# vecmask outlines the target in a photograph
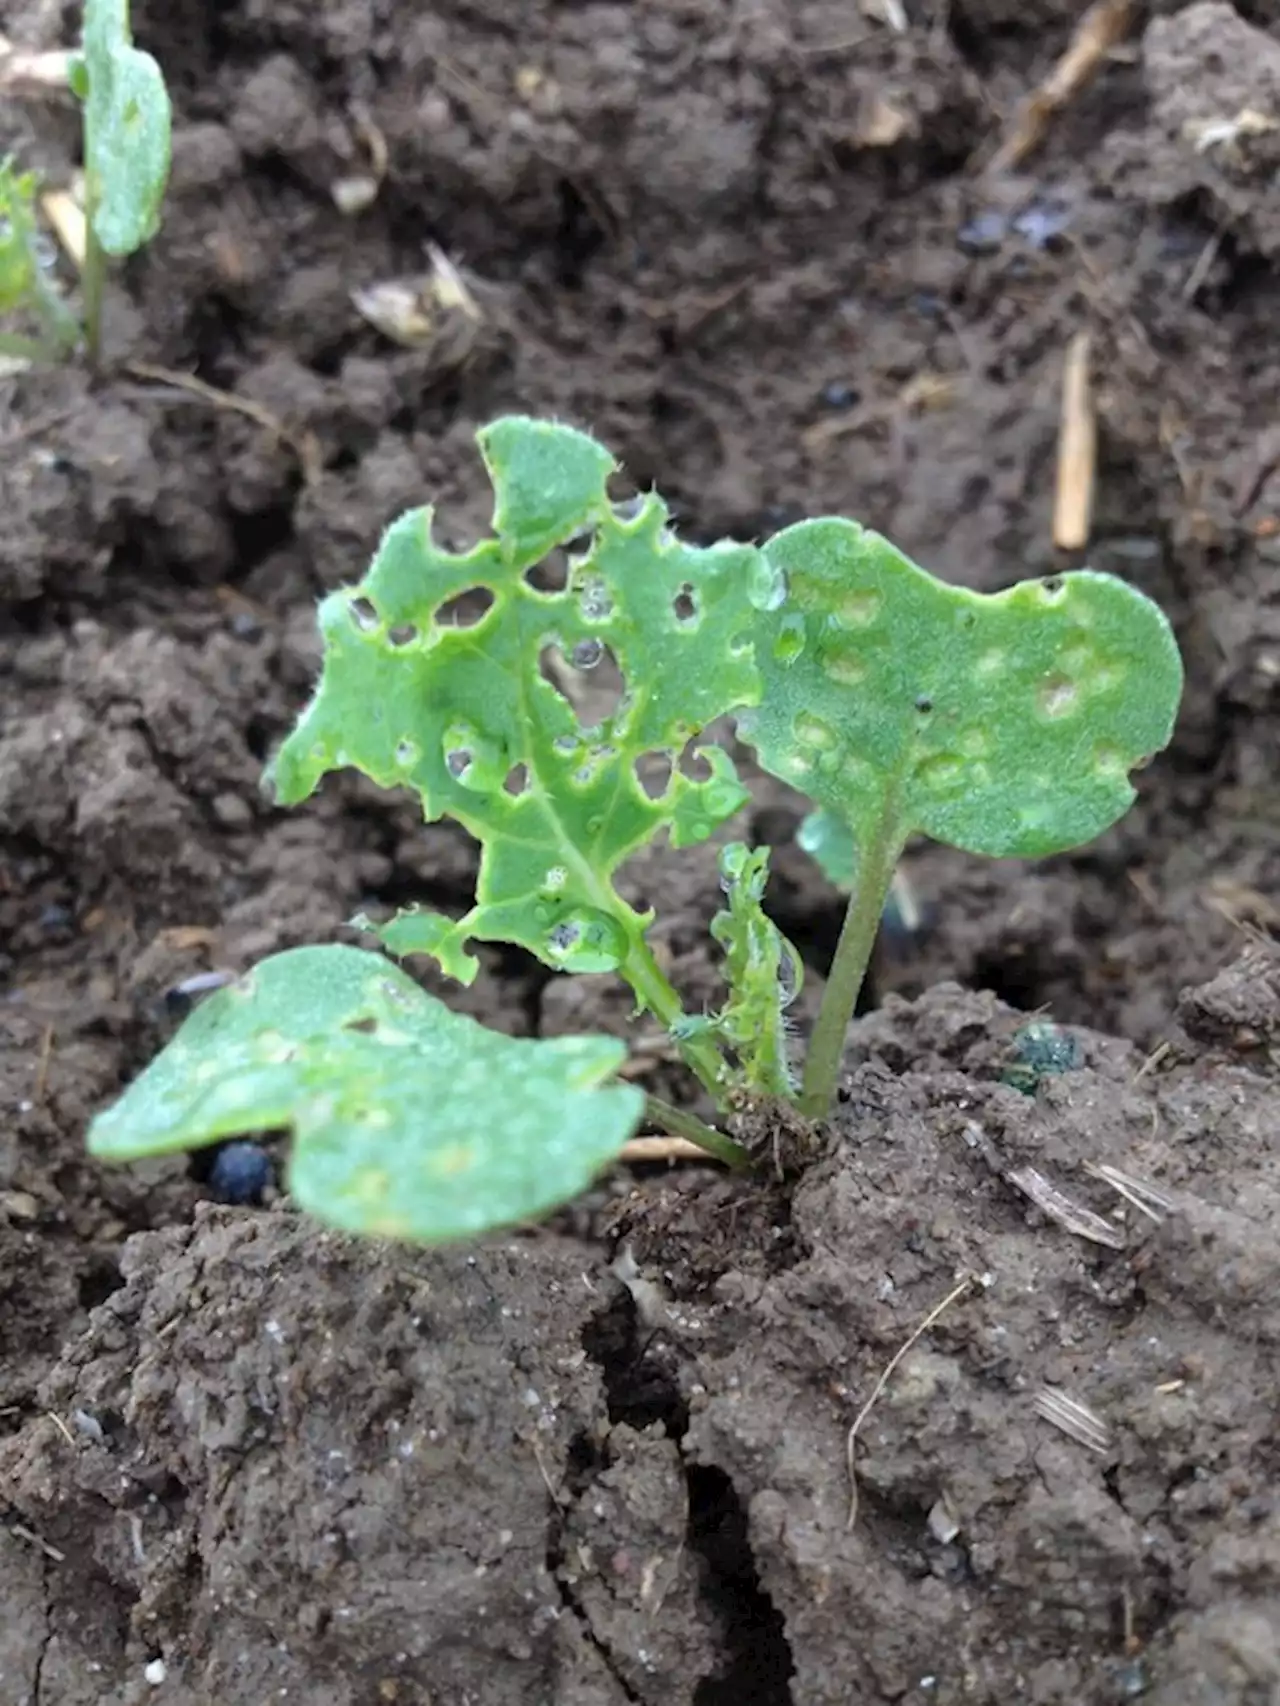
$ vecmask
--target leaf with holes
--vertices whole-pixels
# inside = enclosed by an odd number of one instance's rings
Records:
[[[82,53],[72,70],[72,87],[84,103],[84,142],[88,209],[95,237],[107,254],[120,257],[140,249],[156,231],[171,162],[171,105],[160,68],[152,56],[132,46],[128,0],[85,0]]]
[[[297,948],[272,957],[196,1009],[169,1044],[115,1104],[95,1118],[88,1136],[92,1154],[116,1162],[198,1147],[249,1131],[289,1128],[294,1132],[288,1187],[300,1206],[345,1231],[437,1244],[539,1216],[582,1191],[618,1153],[641,1119],[643,1093],[612,1082],[626,1052],[622,1043],[605,1037],[567,1037],[546,1041],[508,1038],[446,1008],[380,955],[342,946]]]
[[[762,703],[739,723],[766,767],[852,826],[859,845],[875,823],[890,819],[897,842],[914,830],[972,852],[1001,857],[1038,857],[1088,842],[1123,814],[1135,797],[1129,774],[1169,742],[1180,697],[1183,670],[1168,622],[1150,599],[1113,577],[1084,570],[986,596],[938,582],[877,535],[849,521],[825,518],[787,528],[764,547],[767,560],[786,585],[786,601],[761,621]]]
[[[453,976],[469,982],[476,972],[471,940],[518,943],[558,970],[617,970],[665,1024],[679,1016],[679,1003],[644,941],[651,915],[631,909],[612,882],[621,863],[664,830],[677,848],[705,839],[747,799],[727,752],[711,743],[700,750],[703,775],[688,775],[680,760],[711,722],[760,695],[751,635],[765,570],[755,546],[688,546],[671,533],[667,506],[657,494],[615,506],[606,491],[614,460],[595,440],[568,427],[505,417],[477,435],[495,493],[494,536],[457,555],[434,542],[430,508],[405,515],[389,529],[363,582],[329,596],[320,608],[325,660],[317,693],[274,762],[275,789],[285,803],[303,799],[331,769],[354,766],[381,785],[414,788],[428,820],[453,817],[481,843],[475,906],[459,921],[412,909],[378,932],[394,953],[428,952]],[[574,701],[615,670],[620,698],[608,709],[580,715]],[[570,547],[565,584],[549,585],[544,560],[557,545]],[[656,797],[640,778],[656,761],[669,773]]]
[[[686,1018],[677,1026],[678,1035],[710,1034],[727,1047],[739,1064],[734,1082],[751,1093],[787,1097],[795,1086],[790,1068],[785,1012],[800,991],[802,972],[801,957],[762,910],[769,869],[769,848],[752,849],[733,842],[722,850],[719,861],[721,885],[728,902],[712,921],[711,934],[724,950],[724,973],[729,999],[715,1016]]]

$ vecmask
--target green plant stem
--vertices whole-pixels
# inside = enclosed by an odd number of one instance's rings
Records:
[[[83,298],[86,347],[90,365],[95,368],[99,366],[101,354],[101,322],[106,264],[105,254],[94,232],[94,218],[96,211],[96,199],[91,192],[87,192],[85,212],[85,251],[81,276]]]
[[[849,901],[806,1059],[799,1105],[802,1112],[810,1118],[822,1118],[829,1112],[837,1087],[847,1031],[864,980],[896,866],[905,839],[899,825],[895,797],[889,796],[866,845],[859,845],[855,885]]]
[[[669,1032],[684,1015],[683,1005],[678,994],[659,966],[648,944],[639,939],[618,969],[639,1000]],[[706,1036],[680,1040],[679,1045],[683,1058],[718,1105],[722,1104],[727,1078],[723,1056],[714,1041]]]
[[[745,1170],[751,1166],[751,1158],[740,1144],[709,1126],[687,1110],[680,1109],[653,1094],[646,1097],[646,1113],[649,1120],[671,1135],[686,1139],[735,1170]]]

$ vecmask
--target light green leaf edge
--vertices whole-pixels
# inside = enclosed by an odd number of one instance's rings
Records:
[[[72,77],[73,90],[83,91],[87,203],[96,239],[107,254],[121,258],[141,248],[156,232],[171,162],[171,103],[159,65],[151,55],[132,46],[128,0],[85,0],[82,54]]]
[[[741,734],[755,746],[763,765],[853,827],[856,848],[870,824],[890,820],[897,842],[916,831],[971,852],[998,857],[1040,857],[1089,842],[1123,814],[1135,798],[1130,774],[1170,740],[1182,689],[1182,663],[1168,621],[1153,601],[1115,577],[1084,570],[983,595],[937,581],[875,533],[842,519],[819,519],[785,529],[766,544],[765,557],[785,588],[785,598],[759,619],[757,654],[765,683],[761,703],[738,720]]]
[[[288,1187],[299,1206],[343,1231],[437,1244],[539,1217],[583,1191],[635,1131],[644,1108],[642,1091],[611,1082],[626,1054],[622,1042],[604,1037],[510,1039],[448,1009],[380,955],[341,945],[301,947],[273,956],[199,1006],[141,1076],[90,1125],[88,1149],[101,1160],[119,1162],[195,1148],[246,1132],[286,1128],[293,1131]]]

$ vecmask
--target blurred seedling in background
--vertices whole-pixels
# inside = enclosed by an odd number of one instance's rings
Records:
[[[272,766],[277,798],[295,805],[343,767],[418,795],[426,821],[456,820],[480,845],[475,902],[460,919],[412,906],[385,922],[356,921],[395,957],[424,953],[463,984],[477,976],[476,942],[516,944],[559,973],[615,973],[664,1029],[720,1116],[755,1101],[822,1117],[833,1102],[845,1035],[902,844],[916,830],[982,853],[1039,857],[1093,838],[1131,804],[1129,771],[1168,741],[1181,690],[1181,662],[1163,615],[1124,583],[1086,571],[987,597],[941,585],[852,521],[804,521],[759,545],[682,543],[658,494],[612,503],[613,457],[590,437],[565,426],[505,417],[477,435],[495,495],[493,535],[460,555],[435,544],[430,508],[408,513],[390,526],[363,581],[330,594],[319,608],[325,660],[317,690]],[[574,1195],[619,1153],[644,1116],[737,1167],[751,1159],[726,1133],[619,1080],[626,1046],[610,1036],[510,1039],[453,1012],[378,952],[337,944],[281,952],[200,1003],[159,1057],[89,1131],[90,1150],[110,1161],[204,1146],[249,1132],[292,1128],[288,1186],[298,1205],[347,1230],[437,1242],[536,1217]],[[733,842],[719,856],[725,903],[713,924],[728,990],[718,1013],[688,1014],[648,940],[655,915],[626,902],[615,883],[626,860],[662,835],[676,851],[711,838],[749,799],[729,755],[706,731],[730,714],[766,769],[806,792],[846,844],[853,893],[798,1089],[787,1012],[800,981],[800,959],[763,911],[769,855]],[[610,659],[622,683],[618,703],[588,727],[561,685]],[[561,585],[542,565],[563,548],[568,569]]]
[[[101,354],[102,297],[108,258],[124,258],[142,248],[156,232],[170,165],[172,106],[156,59],[132,44],[127,0],[85,0],[81,52],[68,58],[68,82],[83,108],[84,214],[82,238],[63,229],[82,272],[83,318],[79,322],[60,296],[52,279],[51,260],[36,217],[37,184],[30,174],[18,174],[9,162],[0,167],[0,313],[25,319],[29,329],[0,333],[0,353],[44,362],[65,359],[82,339],[95,366]]]

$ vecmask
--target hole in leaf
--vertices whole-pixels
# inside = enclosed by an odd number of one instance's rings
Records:
[[[391,627],[388,631],[388,639],[393,646],[400,647],[407,646],[417,639],[418,635],[417,627],[411,623],[400,623]]]
[[[455,748],[446,752],[445,757],[446,768],[455,779],[460,779],[467,773],[473,760],[473,753],[467,748]]]
[[[691,739],[681,752],[676,767],[682,775],[696,782],[704,782],[710,779],[712,772],[710,765]]]
[[[378,612],[372,601],[363,597],[355,597],[349,603],[348,607],[351,618],[356,627],[367,632],[377,627],[381,621]]]
[[[635,762],[635,773],[641,788],[648,798],[656,800],[664,796],[670,785],[675,767],[672,755],[669,751],[656,750],[640,755]]]
[[[525,792],[529,784],[528,768],[524,763],[514,765],[505,779],[504,786],[505,792],[510,795],[517,796]]]
[[[494,604],[494,595],[488,588],[474,587],[461,592],[438,607],[433,618],[438,626],[463,628],[473,626],[480,622]]]
[[[348,1031],[367,1035],[376,1033],[378,1026],[378,1020],[372,1016],[364,1016],[345,1021],[342,1028]]]
[[[540,670],[543,677],[572,707],[580,724],[591,730],[614,718],[622,709],[625,695],[622,675],[610,649],[594,638],[585,638],[575,643],[568,659],[559,645],[545,646],[540,655]]]
[[[915,699],[915,709],[924,716],[931,713],[933,709],[933,700],[928,696],[922,694]]]
[[[644,494],[634,493],[612,502],[613,515],[624,524],[632,522],[639,518],[645,507],[647,500]]]
[[[1048,599],[1056,599],[1064,590],[1063,577],[1055,575],[1043,579],[1041,585],[1044,596]]]
[[[695,620],[698,614],[698,606],[692,584],[686,582],[679,590],[672,603],[673,611],[678,621],[685,623]]]
[[[526,571],[524,578],[529,587],[535,591],[546,594],[562,593],[567,587],[569,578],[569,560],[566,551],[561,548],[553,548],[546,557]]]

